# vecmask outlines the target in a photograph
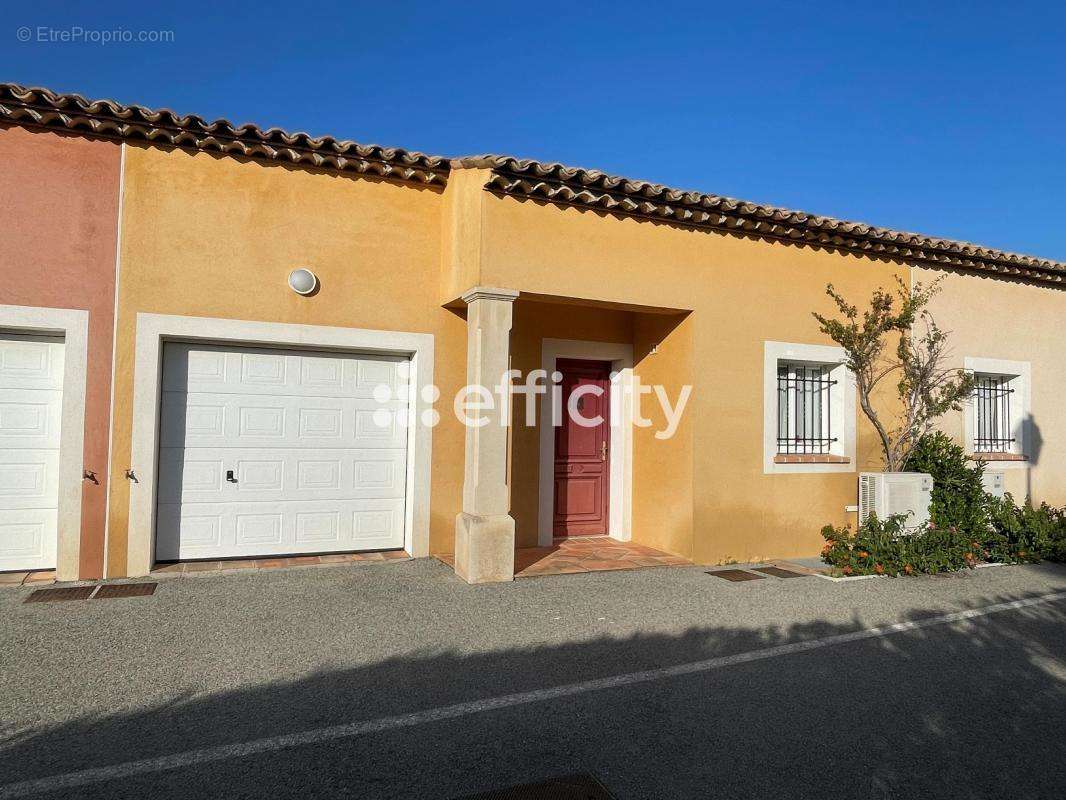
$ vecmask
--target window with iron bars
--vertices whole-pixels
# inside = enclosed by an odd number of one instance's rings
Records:
[[[779,362],[777,384],[778,406],[778,424],[777,449],[779,454],[829,454],[836,439],[832,433],[830,406],[831,389],[837,382],[831,378],[832,366],[797,362]]]
[[[1014,445],[1012,414],[1012,396],[1015,391],[1011,384],[1012,376],[975,374],[974,403],[975,422],[974,427],[974,452],[1011,452]]]

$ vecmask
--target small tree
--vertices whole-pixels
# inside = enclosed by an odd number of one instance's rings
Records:
[[[835,303],[843,319],[831,319],[814,312],[822,332],[844,349],[848,367],[855,375],[861,408],[879,436],[886,473],[900,471],[921,436],[931,431],[937,419],[951,409],[958,410],[973,391],[973,377],[962,370],[944,367],[947,354],[947,334],[937,326],[926,306],[939,289],[939,279],[926,287],[919,283],[911,287],[898,277],[895,294],[879,289],[872,294],[869,307],[861,313],[829,284],[826,291]],[[899,423],[894,426],[887,424],[873,406],[871,398],[878,385],[892,374],[897,376],[897,391],[901,406]],[[898,336],[894,355],[887,354],[892,336]],[[918,321],[924,325],[924,332],[917,337],[913,331]]]

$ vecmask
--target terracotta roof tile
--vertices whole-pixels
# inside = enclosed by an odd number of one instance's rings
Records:
[[[593,170],[503,156],[487,155],[454,160],[453,168],[490,168],[494,173],[487,188],[498,194],[535,197],[558,203],[598,208],[612,212],[662,219],[700,227],[734,230],[756,235],[941,266],[995,273],[1058,285],[1066,285],[1066,263],[1001,251],[968,243],[872,226],[866,223],[847,221],[715,195],[674,189],[659,184],[637,181]]]
[[[123,105],[110,100],[89,100],[77,94],[59,94],[43,88],[28,88],[13,84],[0,84],[0,120],[22,125],[56,128],[111,138],[140,140],[184,148],[368,174],[391,179],[441,185],[446,182],[449,165],[446,159],[401,149],[359,144],[326,136],[317,138],[301,132],[289,133],[277,128],[264,129],[252,124],[235,125],[224,119],[209,122],[196,115],[179,115],[167,109],[152,110],[136,105]]]
[[[360,144],[328,136],[318,137],[248,124],[236,125],[222,119],[209,122],[200,117],[101,100],[91,101],[77,94],[59,94],[46,89],[0,83],[0,122],[66,130],[110,138],[140,140],[191,149],[340,170],[429,185],[444,185],[451,168],[487,168],[494,172],[486,188],[496,194],[535,197],[555,203],[591,207],[615,213],[659,219],[692,226],[738,231],[758,236],[966,270],[986,272],[1066,286],[1066,263],[1006,252],[968,243],[893,230],[710,194],[676,189],[592,170],[499,155],[474,156],[453,160],[400,149]]]

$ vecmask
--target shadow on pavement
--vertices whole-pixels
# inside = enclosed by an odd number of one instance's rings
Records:
[[[569,773],[591,773],[618,798],[917,797],[1060,797],[1066,774],[1066,603],[1057,602],[950,625],[942,625],[678,677],[490,711],[410,727],[115,780],[55,793],[67,797],[263,797],[454,798]],[[179,697],[151,710],[123,711],[10,735],[0,745],[0,785],[88,768],[403,713],[840,634],[859,626],[821,623],[783,628],[693,627],[676,636],[659,633],[476,654],[433,652],[206,696]],[[941,611],[913,611],[911,620],[936,615]],[[1018,598],[988,597],[979,606]]]

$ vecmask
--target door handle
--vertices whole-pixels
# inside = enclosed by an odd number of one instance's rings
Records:
[[[233,483],[237,483],[237,480],[234,474],[234,470],[226,470],[226,481]]]
[[[601,445],[601,460],[606,462],[607,458],[607,450],[608,446],[606,440],[604,440]]]

